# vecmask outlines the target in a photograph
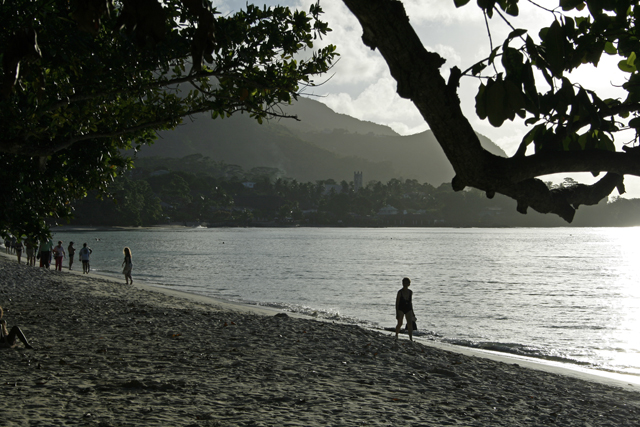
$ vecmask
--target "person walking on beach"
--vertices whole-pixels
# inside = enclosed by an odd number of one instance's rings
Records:
[[[75,248],[73,247],[74,243],[74,242],[71,241],[68,246],[67,251],[68,249],[69,266],[69,270],[72,270],[72,265],[74,260]]]
[[[15,247],[17,258],[18,263],[22,262],[21,261],[22,252],[24,248],[24,246],[22,242],[22,238],[18,239],[15,245]]]
[[[40,267],[43,267],[49,269],[51,260],[51,254],[53,246],[53,242],[50,238],[46,238],[41,241],[39,250],[40,260]]]
[[[55,266],[55,270],[60,271],[62,270],[62,263],[65,256],[65,251],[62,245],[63,241],[58,241],[58,245],[54,247],[53,252],[54,250]]]
[[[403,323],[403,318],[406,318],[407,324],[407,330],[411,341],[413,341],[412,337],[413,329],[413,323],[415,320],[412,303],[412,292],[409,288],[411,282],[410,279],[405,277],[402,281],[403,288],[398,291],[395,305],[396,311],[397,325],[395,331],[395,339],[397,340],[401,328]]]
[[[27,260],[27,265],[31,266],[35,266],[35,259],[36,261],[35,253],[36,248],[37,250],[37,245],[35,245],[33,240],[31,238],[27,238],[25,243]]]
[[[2,318],[4,313],[3,312],[2,307],[0,307],[0,348],[13,348],[16,344],[16,337],[24,344],[27,349],[34,349],[29,343],[24,334],[18,326],[13,326],[10,332],[7,330],[6,321]]]
[[[131,274],[132,270],[132,258],[130,249],[126,246],[123,251],[124,255],[124,260],[122,264],[123,268],[123,273],[125,277],[126,281],[126,284],[132,284],[133,282]]]
[[[80,249],[79,253],[79,257],[82,262],[83,266],[83,274],[88,274],[90,270],[90,266],[89,262],[92,251],[87,245],[87,243],[83,243],[83,248]]]

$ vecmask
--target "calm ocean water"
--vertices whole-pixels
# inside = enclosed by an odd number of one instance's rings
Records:
[[[78,250],[85,241],[93,250],[91,266],[97,273],[121,276],[122,247],[130,246],[134,263],[133,277],[166,287],[233,301],[277,307],[312,315],[379,328],[395,326],[394,301],[403,277],[411,277],[414,294],[414,306],[421,338],[557,361],[640,377],[640,228],[465,229],[427,228],[346,229],[324,228],[228,229],[171,229],[120,231],[55,231],[54,240],[73,241]],[[76,257],[75,266],[82,268]]]

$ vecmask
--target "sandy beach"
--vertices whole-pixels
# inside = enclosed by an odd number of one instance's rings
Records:
[[[12,349],[1,349],[0,381],[2,406],[0,426],[88,425],[93,426],[454,426],[640,426],[640,387],[622,387],[534,369],[406,340],[395,341],[390,334],[352,326],[298,317],[135,284],[131,287],[118,280],[66,271],[56,272],[17,264],[14,257],[0,256],[0,301],[9,327],[19,325],[37,350],[28,350],[20,343]]]

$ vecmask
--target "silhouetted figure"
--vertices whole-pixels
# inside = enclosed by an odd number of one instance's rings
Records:
[[[31,266],[35,266],[36,256],[37,245],[36,245],[35,241],[28,237],[25,243],[27,260],[27,265]]]
[[[90,263],[89,265],[90,257],[92,250],[87,245],[87,243],[83,243],[83,248],[80,249],[79,253],[79,257],[82,262],[83,266],[83,273],[87,275],[90,271]]]
[[[74,245],[74,242],[70,242],[67,249],[68,253],[69,263],[69,270],[72,270],[72,266],[74,259],[75,249],[73,245]]]
[[[397,338],[403,323],[403,318],[406,318],[407,322],[407,331],[412,342],[413,324],[415,320],[415,316],[413,312],[412,299],[412,292],[409,288],[411,282],[409,278],[404,278],[402,281],[403,288],[398,291],[396,301],[396,317],[398,322],[396,328],[396,340]]]
[[[65,256],[65,251],[62,245],[63,241],[58,241],[58,245],[54,247],[53,252],[54,250],[55,266],[55,270],[60,271],[62,270],[62,266],[63,260]]]
[[[126,280],[126,284],[132,284],[133,282],[131,274],[132,272],[132,258],[130,249],[126,246],[123,251],[124,255],[124,260],[122,264],[123,268],[123,273],[124,275]]]
[[[28,342],[25,336],[18,326],[13,326],[10,331],[7,330],[6,321],[2,319],[3,315],[2,307],[0,307],[0,348],[13,348],[17,343],[17,338],[21,341],[27,349],[34,349]]]
[[[40,260],[40,267],[43,267],[49,269],[53,247],[53,243],[51,239],[47,238],[43,240],[42,239],[39,250]]]
[[[24,247],[23,243],[21,238],[17,240],[15,244],[15,249],[18,263],[21,263],[21,258]]]

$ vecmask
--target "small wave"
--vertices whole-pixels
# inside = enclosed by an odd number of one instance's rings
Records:
[[[445,339],[442,341],[454,345],[511,354],[533,358],[564,363],[568,363],[576,365],[594,367],[592,363],[578,360],[553,351],[542,349],[537,347],[514,343],[486,342],[476,342],[467,340],[453,339]]]
[[[417,337],[426,338],[430,340],[435,340],[443,337],[437,333],[433,331],[424,330],[418,329],[420,330],[415,330],[411,333]],[[387,331],[391,332],[395,332],[395,327],[385,327],[384,330]],[[404,334],[407,333],[407,329],[402,329],[401,328],[400,333]]]
[[[577,330],[606,330],[610,328],[608,326],[594,325],[571,324],[566,325],[546,325],[542,327],[549,329],[556,329]]]
[[[341,314],[335,310],[325,310],[292,304],[283,303],[261,302],[254,305],[272,308],[299,314],[323,320],[329,320],[343,323],[359,325],[370,328],[378,327],[378,325],[374,322],[364,320],[351,316],[346,316]]]

